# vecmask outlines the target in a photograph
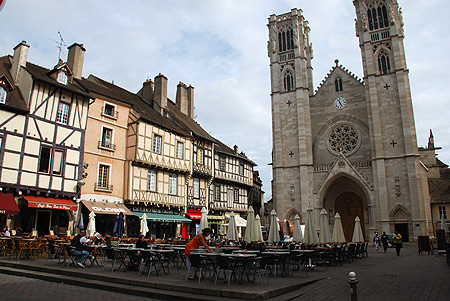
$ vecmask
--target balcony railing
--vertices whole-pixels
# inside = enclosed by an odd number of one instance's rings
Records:
[[[96,183],[94,189],[97,190],[112,192],[113,190],[113,185],[107,185],[100,183]]]
[[[102,111],[101,115],[104,116],[115,119],[119,118],[118,117],[118,111],[113,109],[105,109],[105,107],[102,107]]]
[[[103,141],[99,141],[98,146],[98,148],[104,149],[112,151],[115,151],[116,147],[115,144],[109,143],[111,142]]]

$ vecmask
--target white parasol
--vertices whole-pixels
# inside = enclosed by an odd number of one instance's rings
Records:
[[[332,242],[335,243],[343,243],[347,240],[345,240],[345,236],[343,230],[341,218],[339,214],[340,213],[336,213],[335,218],[334,229],[333,227]]]
[[[319,235],[319,243],[324,244],[331,242],[331,236],[328,219],[328,214],[325,208],[323,208],[320,213],[320,217],[319,224],[320,228]]]
[[[236,241],[238,238],[238,233],[236,224],[235,220],[235,216],[234,212],[231,212],[230,215],[226,237],[226,239],[232,241]]]
[[[145,236],[149,230],[148,228],[147,215],[144,213],[141,218],[140,225],[140,234]]]
[[[359,217],[357,216],[355,219],[355,223],[352,240],[353,243],[364,242],[364,238],[361,226]]]
[[[303,235],[301,229],[300,222],[300,218],[298,214],[296,214],[294,218],[294,226],[293,241],[296,242],[302,242],[303,238]]]
[[[268,240],[269,243],[276,243],[280,241],[279,232],[279,225],[277,221],[276,212],[275,210],[272,210],[270,214],[270,226]]]

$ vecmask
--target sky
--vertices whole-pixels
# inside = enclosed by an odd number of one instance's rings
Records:
[[[359,77],[363,77],[360,49],[354,30],[355,9],[351,0],[318,0],[310,1],[276,0],[130,0],[126,1],[102,0],[8,0],[0,14],[0,56],[13,54],[13,48],[24,39],[29,46],[28,61],[50,69],[57,64],[59,56],[59,31],[65,43],[61,57],[65,62],[68,47],[76,42],[84,45],[86,49],[83,71],[83,76],[95,75],[133,92],[137,92],[145,80],[162,73],[169,79],[168,96],[175,102],[176,86],[180,81],[195,88],[195,120],[213,136],[232,148],[235,144],[255,163],[262,179],[266,202],[271,198],[272,171],[270,167],[272,146],[269,59],[267,55],[268,16],[288,12],[293,8],[302,9],[304,17],[309,21],[311,30],[310,37],[314,51],[313,68],[314,85],[316,89],[334,64],[335,59]],[[426,147],[430,129],[434,130],[435,146],[443,147],[438,153],[439,159],[450,165],[450,110],[446,107],[450,99],[450,40],[448,36],[450,29],[450,2],[446,0],[398,0],[403,13],[407,64],[409,71],[418,145]]]

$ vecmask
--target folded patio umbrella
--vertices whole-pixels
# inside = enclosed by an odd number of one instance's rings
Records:
[[[294,226],[293,241],[296,242],[302,242],[303,238],[303,236],[300,225],[300,218],[298,214],[296,214],[294,218]]]
[[[355,224],[352,238],[352,242],[356,243],[360,242],[364,242],[364,238],[362,230],[360,223],[360,220],[358,216],[355,219]]]
[[[341,218],[338,212],[335,216],[335,221],[333,230],[332,239],[332,243],[343,243],[347,240],[345,240],[345,236],[343,230]]]
[[[235,216],[234,212],[231,212],[226,235],[226,239],[232,241],[236,241],[238,238],[238,233],[236,224],[235,220]]]
[[[201,213],[200,226],[199,231],[201,231],[206,228],[208,228],[207,213],[207,209],[204,207],[202,207]]]
[[[141,218],[140,225],[140,234],[145,236],[149,230],[148,228],[147,215],[144,213]]]
[[[308,207],[307,212],[307,220],[305,225],[303,242],[306,244],[317,244],[319,243],[319,239],[316,232],[316,228],[313,215],[313,209]]]
[[[279,232],[279,225],[277,220],[276,211],[274,210],[272,210],[270,214],[270,226],[268,240],[269,243],[276,243],[280,241]]]
[[[257,239],[256,228],[255,221],[254,210],[252,206],[249,206],[247,217],[247,221],[244,239],[245,241],[250,243],[256,241]]]
[[[122,212],[120,212],[117,216],[113,231],[113,232],[116,237],[121,238],[123,235],[125,231],[124,226],[124,216]]]
[[[320,226],[319,237],[319,243],[324,244],[331,242],[331,236],[328,219],[328,215],[327,210],[323,208],[320,213],[319,228]]]
[[[93,236],[96,231],[95,216],[95,214],[92,210],[89,215],[89,221],[87,227],[87,235],[89,236]]]
[[[263,237],[262,232],[260,219],[259,215],[256,215],[255,220],[255,230],[257,235],[257,239],[254,241],[261,242],[263,241]]]

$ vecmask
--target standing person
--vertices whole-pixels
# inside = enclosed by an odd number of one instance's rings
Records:
[[[381,241],[383,245],[384,251],[385,254],[387,252],[388,244],[389,246],[388,237],[387,235],[384,231],[381,237]]]
[[[80,256],[76,260],[76,264],[80,267],[84,268],[85,266],[83,263],[85,259],[89,256],[89,252],[85,250],[83,250],[83,246],[89,242],[89,240],[86,236],[86,232],[84,229],[80,231],[80,234],[76,235],[72,240],[70,246],[74,247],[76,249],[72,250],[72,255]]]
[[[188,279],[194,279],[195,275],[197,271],[195,267],[194,269],[191,264],[189,256],[192,249],[198,249],[201,245],[205,247],[209,253],[211,251],[210,247],[206,244],[206,239],[208,236],[212,231],[210,228],[204,228],[201,233],[197,235],[186,245],[185,250],[186,261],[186,265],[188,272]]]
[[[375,231],[373,240],[376,250],[377,253],[379,251],[380,241],[380,237],[377,231],[376,233]]]
[[[400,255],[400,251],[402,247],[402,238],[401,233],[400,235],[396,229],[394,236],[393,234],[393,238],[397,254],[398,257]]]

